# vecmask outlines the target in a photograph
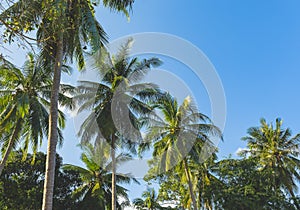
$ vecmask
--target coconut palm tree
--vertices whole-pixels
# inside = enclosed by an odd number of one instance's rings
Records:
[[[213,125],[208,117],[198,112],[196,108],[189,97],[185,98],[182,104],[179,107],[177,100],[168,93],[166,93],[164,97],[161,98],[156,106],[159,111],[159,114],[153,114],[143,119],[144,123],[148,126],[147,134],[143,142],[140,146],[140,153],[149,148],[153,143],[153,160],[149,163],[153,166],[149,173],[159,174],[163,173],[175,167],[180,167],[180,171],[185,171],[181,174],[187,182],[194,210],[198,209],[194,192],[196,185],[193,185],[193,178],[189,166],[193,160],[196,163],[203,162],[208,154],[213,154],[215,149],[211,140],[212,136],[220,138],[222,137],[220,130],[214,125]]]
[[[0,128],[2,134],[3,148],[5,151],[0,164],[0,175],[12,150],[19,143],[23,144],[24,153],[26,156],[29,144],[31,144],[34,155],[42,141],[43,137],[47,136],[48,131],[49,109],[50,104],[49,100],[51,92],[52,76],[50,69],[45,69],[33,54],[28,54],[28,58],[21,70],[6,60],[2,59],[0,61],[0,99],[1,103]],[[73,105],[71,98],[64,94],[72,92],[75,89],[69,85],[60,85],[59,100],[62,106],[69,106],[71,109]],[[65,118],[62,112],[59,112],[59,122],[58,135],[61,143],[62,141],[62,137],[60,128],[64,128]],[[69,71],[70,67],[64,66],[63,69]]]
[[[267,124],[266,119],[261,119],[261,127],[252,127],[248,129],[248,136],[241,139],[247,141],[247,145],[248,149],[244,150],[243,152],[256,160],[260,166],[260,170],[264,171],[270,175],[270,177],[273,181],[273,188],[275,192],[280,188],[284,189],[287,192],[295,199],[295,194],[295,190],[297,190],[297,182],[300,181],[300,176],[299,172],[300,166],[299,153],[300,133],[292,137],[291,129],[282,129],[282,120],[278,118],[274,128],[272,124]],[[294,202],[298,209],[300,209],[300,205],[294,199]]]
[[[200,164],[198,163],[192,165],[191,167],[191,171],[193,171],[194,183],[197,187],[198,195],[198,204],[200,207],[200,209],[204,209],[211,210],[213,209],[214,196],[216,192],[216,191],[213,186],[221,183],[218,177],[212,172],[212,168],[215,164],[217,157],[215,153],[213,153],[211,157],[210,157],[204,162]]]
[[[115,189],[115,151],[116,145],[129,146],[129,149],[133,149],[132,145],[138,141],[141,137],[139,126],[138,118],[152,111],[150,106],[145,103],[151,100],[155,100],[159,95],[159,91],[155,85],[148,83],[138,83],[153,66],[157,66],[161,64],[160,60],[153,58],[140,61],[136,58],[129,59],[129,50],[133,40],[128,40],[128,42],[122,47],[116,56],[111,56],[107,51],[103,50],[95,54],[91,57],[91,61],[99,73],[102,77],[99,82],[84,81],[80,81],[78,88],[79,94],[75,99],[81,105],[79,112],[88,109],[92,109],[91,113],[85,120],[81,126],[79,133],[82,142],[91,141],[94,136],[101,135],[108,142],[111,147],[111,154],[113,167],[112,176],[112,183],[113,187],[112,192],[112,201],[114,207],[116,202]]]
[[[63,170],[70,170],[79,172],[83,184],[74,192],[74,196],[79,200],[79,204],[81,209],[111,209],[112,189],[111,175],[112,173],[112,161],[110,155],[110,145],[106,144],[103,140],[96,141],[95,146],[90,143],[82,144],[81,147],[83,150],[81,157],[82,162],[84,163],[86,168],[83,168],[78,166],[67,164],[63,166]],[[131,177],[127,174],[116,173],[116,190],[117,198],[121,198],[124,200],[123,204],[128,205],[129,201],[127,194],[127,190],[119,184],[127,184],[133,181],[138,183],[137,180]],[[129,154],[121,153],[116,156],[115,160],[117,165],[125,162],[130,160],[131,156]],[[116,201],[117,209],[121,209],[122,204],[120,201]]]
[[[53,189],[54,183],[55,162],[56,148],[58,140],[57,130],[58,114],[58,99],[62,64],[71,60],[75,57],[81,69],[84,65],[83,49],[88,45],[94,52],[100,49],[107,40],[106,34],[101,26],[95,17],[94,5],[95,7],[101,2],[94,0],[60,0],[56,1],[48,0],[38,0],[34,1],[28,0],[19,0],[0,15],[1,23],[10,22],[15,23],[15,20],[22,20],[17,26],[7,32],[13,36],[16,34],[22,34],[32,30],[37,29],[37,35],[36,40],[40,49],[45,62],[52,67],[54,75],[51,95],[48,142],[46,171],[43,204],[43,209],[52,210]],[[128,15],[128,9],[130,9],[134,0],[103,0],[103,5],[114,11],[120,11]]]
[[[170,209],[172,208],[162,207],[159,203],[158,197],[157,195],[154,188],[147,188],[147,190],[142,193],[142,198],[137,198],[133,200],[133,203],[134,207],[140,210],[145,210],[143,209],[152,210],[165,210]]]

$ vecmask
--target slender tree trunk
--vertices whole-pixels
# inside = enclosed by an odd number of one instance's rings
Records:
[[[63,41],[61,36],[57,43],[57,50],[55,59],[54,74],[52,89],[51,94],[50,108],[49,125],[48,143],[47,148],[47,156],[46,161],[45,178],[43,195],[43,199],[42,210],[52,210],[53,201],[54,181],[55,175],[56,153],[56,149],[58,138],[58,132],[57,128],[58,120],[58,99],[59,91],[61,76],[61,71],[63,52]]]
[[[14,143],[16,140],[19,134],[21,127],[21,121],[23,120],[19,119],[18,120],[17,122],[13,133],[9,140],[8,145],[5,152],[3,159],[1,160],[0,167],[0,175],[1,175],[5,165],[11,152],[13,148]]]
[[[187,177],[189,189],[193,205],[194,209],[195,210],[199,209],[197,208],[197,204],[193,190],[193,188],[190,175],[188,168],[187,162],[186,159],[183,160],[185,172]]]
[[[115,149],[115,136],[113,133],[111,141],[111,150],[112,166],[112,210],[116,210],[116,198],[117,200],[116,191],[116,166]]]

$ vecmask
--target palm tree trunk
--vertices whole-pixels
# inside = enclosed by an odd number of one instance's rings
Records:
[[[13,148],[14,143],[16,140],[19,134],[21,127],[21,121],[23,120],[19,119],[18,120],[15,127],[14,131],[8,143],[8,145],[5,152],[3,159],[1,160],[0,167],[0,175],[1,175],[5,165],[11,152]]]
[[[191,180],[190,174],[188,168],[186,159],[183,160],[185,172],[187,177],[189,189],[193,205],[194,209],[195,210],[199,209],[197,208],[197,204],[194,193],[193,192],[193,186]]]
[[[115,149],[115,136],[113,133],[112,137],[111,146],[111,150],[112,166],[112,210],[116,210],[116,166]]]
[[[44,188],[43,195],[43,199],[42,210],[52,210],[53,200],[54,181],[55,175],[56,153],[56,149],[58,138],[58,132],[57,128],[58,120],[58,101],[59,91],[61,76],[61,71],[63,52],[63,41],[61,36],[57,43],[57,48],[54,67],[54,73],[52,89],[51,94],[50,105],[49,128],[46,163]]]

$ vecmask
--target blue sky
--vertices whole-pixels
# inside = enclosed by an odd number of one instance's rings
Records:
[[[169,33],[183,38],[191,42],[204,52],[214,65],[222,81],[226,96],[227,106],[227,119],[224,134],[224,142],[219,144],[219,157],[224,157],[230,154],[234,154],[238,148],[242,148],[246,144],[239,139],[245,135],[248,127],[259,125],[259,120],[262,116],[268,121],[275,121],[275,117],[281,117],[284,121],[284,126],[290,127],[295,134],[300,132],[300,102],[299,95],[300,85],[299,81],[300,77],[300,2],[296,0],[283,1],[275,0],[260,1],[256,0],[229,0],[225,1],[199,0],[186,1],[164,0],[136,0],[130,22],[122,15],[113,13],[104,9],[97,9],[97,16],[108,34],[111,40],[130,34],[144,32],[158,32]],[[64,162],[77,163],[80,151],[75,145],[79,142],[75,138],[73,126],[70,122],[65,133],[65,145],[59,152],[64,158]]]

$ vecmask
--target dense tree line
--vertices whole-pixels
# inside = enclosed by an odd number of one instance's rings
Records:
[[[218,161],[215,155],[200,164],[189,159],[190,174],[197,208],[202,209],[243,209],[247,210],[258,209],[298,209],[299,197],[295,195],[298,179],[298,170],[293,171],[298,166],[289,167],[291,162],[299,162],[294,156],[298,152],[296,143],[299,139],[299,134],[291,138],[290,129],[281,129],[281,122],[278,118],[275,128],[263,120],[260,127],[253,127],[248,130],[249,135],[242,139],[251,140],[238,159],[229,157]],[[57,161],[54,192],[53,209],[111,209],[111,178],[112,170],[110,145],[101,140],[94,145],[87,143],[81,146],[83,151],[81,159],[86,167],[81,167],[62,163],[61,157],[56,156]],[[25,158],[21,150],[12,152],[0,178],[0,201],[1,209],[40,209],[42,201],[45,160],[45,154],[39,152],[35,154],[35,161],[33,162],[33,155],[29,154]],[[131,175],[117,174],[117,198],[123,198],[121,203],[117,202],[117,208],[121,209],[127,205],[133,205],[138,209],[194,209],[187,179],[184,171],[179,164],[173,168],[158,175],[151,169],[145,179],[151,185],[152,180],[159,183],[159,189],[149,188],[138,198],[130,202],[127,189],[118,184],[135,182],[138,187],[138,183]],[[116,158],[116,164],[131,160],[132,156],[128,153],[119,153]],[[268,141],[273,144],[275,139],[277,146],[269,150],[269,146],[261,144],[257,141]],[[258,146],[262,146],[268,150],[249,149]],[[279,162],[273,165],[268,163],[273,159]],[[274,154],[260,156],[262,152]],[[282,152],[279,158],[273,155]],[[277,172],[278,170],[288,170],[284,173]],[[268,138],[277,136],[271,142]],[[288,186],[292,186],[292,192]],[[272,132],[272,135],[265,135]]]
[[[299,180],[299,148],[300,134],[292,136],[290,129],[282,129],[282,119],[276,119],[275,125],[266,123],[265,119],[261,119],[261,126],[249,128],[247,137],[241,138],[247,142],[247,148],[240,152],[240,158],[234,159],[229,157],[218,161],[215,154],[202,163],[196,162],[191,158],[188,162],[190,166],[190,175],[193,181],[193,191],[196,201],[196,208],[201,209],[243,209],[247,210],[256,209],[299,209],[299,197],[295,193],[297,192]],[[188,181],[185,176],[183,169],[178,165],[169,171],[158,176],[153,175],[151,169],[145,179],[150,183],[154,180],[160,184],[157,201],[162,204],[166,201],[177,201],[177,208],[190,209],[193,202],[189,189]],[[136,202],[136,206],[144,206],[140,202]]]
[[[25,160],[24,160],[22,151],[15,151],[11,156],[6,167],[4,169],[0,179],[0,203],[1,209],[26,209],[34,210],[40,209],[42,204],[43,188],[45,173],[45,162],[46,156],[44,153],[38,152],[36,155],[34,165],[32,162],[33,154],[28,154]],[[53,209],[77,209],[78,204],[72,195],[73,191],[79,187],[82,183],[78,172],[69,170],[65,172],[61,170],[62,162],[62,158],[57,155],[56,157],[57,163],[55,173],[56,183],[54,193],[54,204]]]

